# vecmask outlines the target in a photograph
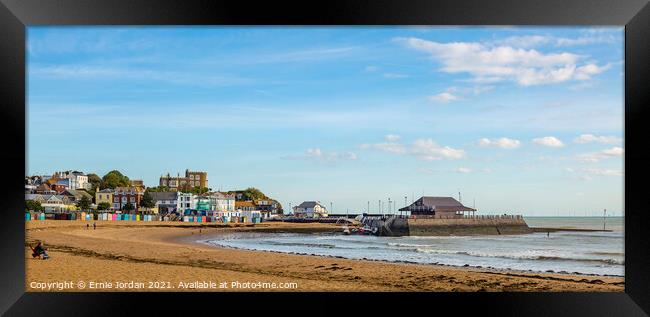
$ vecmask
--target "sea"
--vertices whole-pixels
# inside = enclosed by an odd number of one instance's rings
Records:
[[[385,237],[358,235],[344,235],[340,233],[316,233],[312,234],[282,233],[234,233],[200,241],[207,244],[221,247],[289,253],[340,257],[352,259],[362,259],[483,268],[514,271],[563,273],[593,275],[624,276],[624,217],[530,217],[524,217],[530,227],[591,229],[603,229],[603,222],[608,232],[585,232],[571,231],[545,232],[519,235],[462,236],[429,236]]]

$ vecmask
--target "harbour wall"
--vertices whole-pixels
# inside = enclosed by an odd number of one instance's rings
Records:
[[[532,231],[522,218],[513,217],[511,218],[504,217],[502,218],[472,218],[450,219],[408,219],[409,235],[414,236],[435,236],[458,235],[491,235],[514,234],[521,234],[532,233]]]
[[[479,217],[457,218],[450,218],[446,219],[438,218],[395,217],[368,219],[363,222],[373,228],[377,228],[376,234],[382,236],[439,236],[462,235],[498,235],[521,234],[532,233],[533,231],[520,216],[477,216]]]

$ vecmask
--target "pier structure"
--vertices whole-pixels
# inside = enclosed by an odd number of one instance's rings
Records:
[[[452,197],[430,197],[424,196],[409,205],[398,210],[410,213],[410,215],[398,215],[364,216],[362,220],[363,224],[375,229],[378,235],[387,236],[437,236],[460,235],[487,235],[522,234],[534,232],[528,226],[521,215],[475,215],[476,209],[467,207]]]

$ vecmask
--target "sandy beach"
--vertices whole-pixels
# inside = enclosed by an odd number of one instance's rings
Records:
[[[403,263],[395,263],[232,249],[214,247],[194,242],[204,237],[216,237],[220,234],[242,231],[277,232],[320,232],[341,231],[334,224],[306,224],[267,222],[253,226],[249,224],[224,225],[170,222],[114,222],[98,221],[96,231],[92,227],[92,222],[43,220],[26,222],[26,243],[42,240],[51,257],[47,260],[32,259],[29,247],[25,245],[26,273],[26,291],[175,291],[452,291],[603,292],[624,292],[624,278],[618,277],[499,271],[486,269]]]

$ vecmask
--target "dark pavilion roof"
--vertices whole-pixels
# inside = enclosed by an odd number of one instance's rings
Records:
[[[452,211],[476,211],[475,209],[461,205],[463,204],[451,197],[439,197],[423,196],[412,204],[403,208],[399,209],[399,211],[432,211],[434,210],[439,212]]]

